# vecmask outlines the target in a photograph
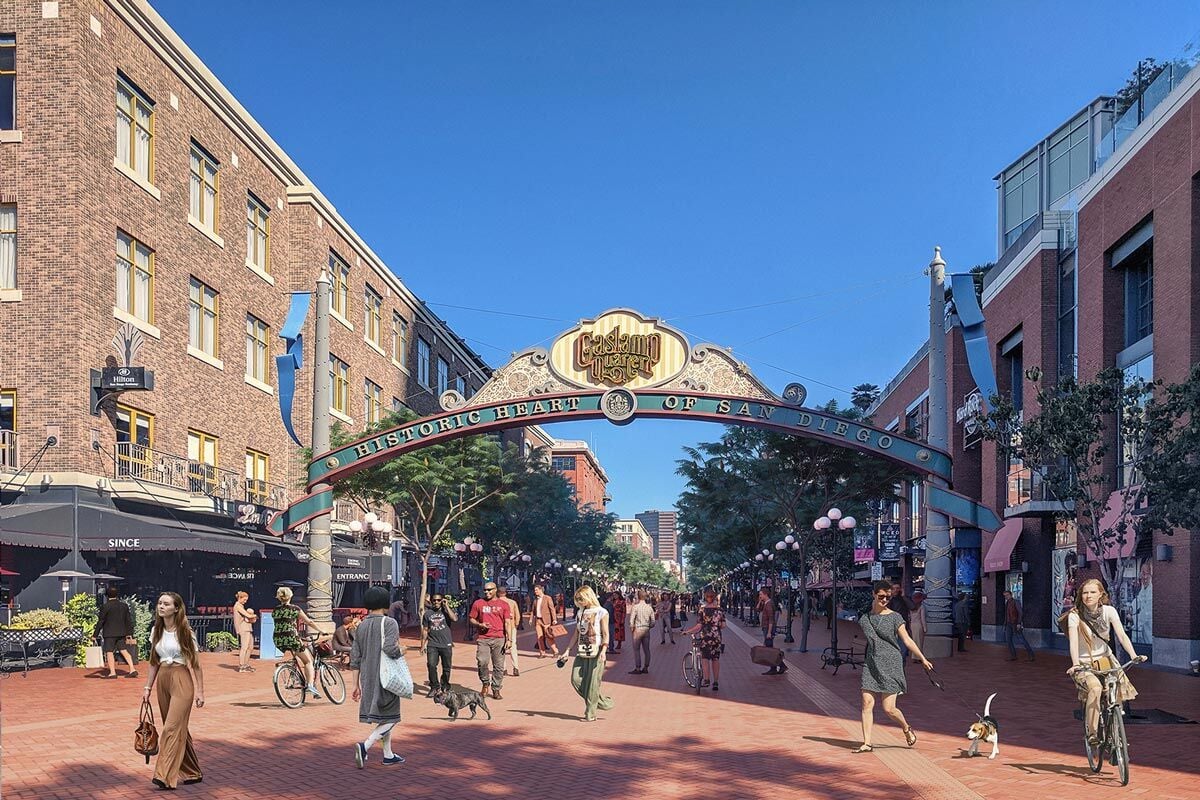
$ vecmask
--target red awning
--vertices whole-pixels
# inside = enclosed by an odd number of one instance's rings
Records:
[[[1104,559],[1127,558],[1134,554],[1136,539],[1136,532],[1133,521],[1128,521],[1124,537],[1124,542],[1118,545],[1115,527],[1121,515],[1123,503],[1122,489],[1112,493],[1106,506],[1105,512],[1099,523],[1098,531],[1114,531],[1106,538]],[[1097,557],[1089,543],[1087,547],[1087,558],[1094,561]]]
[[[1021,518],[1006,520],[993,538],[984,558],[983,569],[986,572],[1008,571],[1012,552],[1023,530],[1023,522]]]

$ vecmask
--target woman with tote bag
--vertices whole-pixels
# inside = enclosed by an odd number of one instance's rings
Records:
[[[396,662],[404,664],[403,648],[399,644],[399,628],[395,620],[388,615],[389,597],[387,591],[380,587],[371,587],[365,592],[364,605],[368,613],[355,632],[349,668],[358,672],[349,681],[354,687],[351,699],[359,701],[359,722],[373,725],[374,729],[366,739],[355,746],[355,757],[358,768],[363,769],[370,749],[377,741],[382,743],[385,765],[403,764],[405,759],[393,752],[391,745],[392,730],[401,718],[400,710],[401,688],[390,678],[397,668]],[[390,689],[385,687],[383,680],[389,681]],[[411,698],[411,677],[408,691]]]

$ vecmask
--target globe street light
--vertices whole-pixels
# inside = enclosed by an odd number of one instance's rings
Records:
[[[792,634],[792,623],[795,603],[794,590],[792,585],[795,561],[794,556],[798,557],[800,545],[793,535],[789,534],[780,541],[776,543],[775,547],[788,567],[787,591],[788,597],[785,643],[794,643],[794,638]]]
[[[368,512],[363,517],[362,521],[352,519],[348,524],[348,528],[355,536],[369,553],[368,558],[368,585],[373,585],[374,581],[373,577],[374,555],[377,548],[382,552],[382,545],[384,541],[389,540],[393,527],[391,523],[381,520],[375,512]]]
[[[844,662],[838,650],[837,556],[838,548],[838,539],[835,535],[831,561],[831,597],[833,618],[831,622],[831,647],[826,651],[831,653],[831,657],[822,656],[823,664],[835,666],[835,670]],[[824,531],[833,528],[843,531],[852,531],[856,524],[855,518],[850,516],[843,517],[841,510],[835,507],[830,509],[826,514],[814,521],[813,526],[816,531]]]

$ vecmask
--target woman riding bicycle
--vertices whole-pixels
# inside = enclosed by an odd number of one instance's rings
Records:
[[[279,603],[273,613],[274,628],[273,641],[276,648],[281,651],[291,653],[293,658],[300,666],[305,678],[308,692],[314,697],[321,696],[315,685],[315,677],[312,653],[300,637],[298,625],[301,621],[310,628],[314,627],[312,620],[297,606],[292,603],[293,591],[284,585],[277,590],[276,597]]]
[[[1074,606],[1067,616],[1067,622],[1072,666],[1067,670],[1077,684],[1079,699],[1086,705],[1086,721],[1089,743],[1095,746],[1099,741],[1097,728],[1099,719],[1102,685],[1098,675],[1086,670],[1106,671],[1120,666],[1108,643],[1113,633],[1125,651],[1136,661],[1145,661],[1146,657],[1137,655],[1116,610],[1110,603],[1110,599],[1100,580],[1093,578],[1084,581],[1076,590]],[[1118,685],[1118,700],[1123,703],[1137,697],[1137,691],[1122,672]]]
[[[720,670],[719,663],[722,647],[722,631],[725,626],[725,617],[717,603],[717,594],[711,590],[704,592],[704,603],[699,610],[696,624],[680,633],[687,634],[699,633],[698,644],[703,666],[702,686],[708,685],[711,679],[711,687],[714,692],[719,691],[719,678]]]

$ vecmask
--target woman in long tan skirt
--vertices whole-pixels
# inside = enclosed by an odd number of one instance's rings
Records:
[[[149,679],[144,689],[143,700],[148,700],[156,683],[162,726],[153,782],[159,789],[175,789],[181,778],[184,784],[200,783],[202,777],[189,729],[190,714],[193,706],[201,709],[204,705],[204,686],[194,635],[187,621],[184,604],[181,596],[171,591],[159,596],[151,639]]]

